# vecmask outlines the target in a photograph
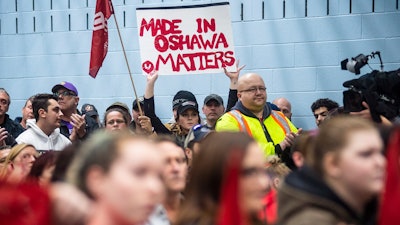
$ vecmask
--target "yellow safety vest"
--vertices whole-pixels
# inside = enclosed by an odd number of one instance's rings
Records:
[[[243,114],[237,110],[233,110],[229,112],[224,114],[217,122],[216,127],[216,131],[232,131],[245,132],[251,136],[257,141],[264,152],[265,157],[266,156],[275,154],[275,145],[276,145],[283,141],[287,134],[291,132],[297,132],[297,128],[279,111],[272,110],[270,116],[269,116],[261,122],[259,119],[252,117],[247,116]]]

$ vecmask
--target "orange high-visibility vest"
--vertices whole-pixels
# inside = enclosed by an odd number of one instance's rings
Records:
[[[276,145],[283,141],[287,134],[291,132],[297,132],[297,128],[279,111],[272,110],[270,115],[263,121],[261,121],[257,118],[247,116],[243,114],[237,110],[233,110],[229,112],[224,114],[217,122],[216,127],[216,131],[234,131],[245,132],[254,138],[260,145],[263,150],[265,155],[275,155],[275,145]]]

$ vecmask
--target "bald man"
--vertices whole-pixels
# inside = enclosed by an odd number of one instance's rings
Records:
[[[291,120],[292,113],[291,110],[291,104],[286,98],[282,97],[275,99],[272,103],[276,105],[285,116],[290,120]]]
[[[261,76],[255,73],[248,73],[239,78],[238,83],[238,93],[237,95],[239,100],[230,112],[225,113],[217,122],[216,127],[216,131],[229,131],[246,132],[258,142],[262,148],[265,156],[277,154],[279,156],[287,163],[289,160],[284,157],[288,157],[290,152],[290,147],[301,129],[297,130],[295,126],[279,111],[272,110],[268,104],[266,104],[267,98],[266,86]]]

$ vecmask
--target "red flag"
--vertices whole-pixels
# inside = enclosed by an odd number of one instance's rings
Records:
[[[400,219],[400,215],[398,211],[400,207],[400,129],[396,128],[391,137],[390,141],[388,145],[386,154],[387,158],[386,174],[386,178],[385,187],[383,192],[379,215],[378,220],[378,225],[395,225],[399,224]]]
[[[94,78],[97,76],[98,71],[102,65],[103,61],[106,56],[108,48],[108,32],[107,21],[111,16],[114,12],[111,0],[97,0],[95,13],[94,20],[93,34],[92,39],[91,53],[89,74]]]

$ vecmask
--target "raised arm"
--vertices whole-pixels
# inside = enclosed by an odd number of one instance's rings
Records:
[[[227,71],[227,70],[228,69],[224,68],[225,75],[230,79],[230,87],[229,92],[227,105],[226,110],[226,112],[230,111],[231,109],[236,103],[238,99],[237,96],[238,80],[240,73],[240,72],[245,66],[246,65],[239,66],[240,61],[238,59],[236,62],[236,71],[232,72]]]
[[[150,99],[148,98],[154,97],[154,91],[155,83],[158,77],[158,71],[154,71],[156,70],[153,71],[146,75],[147,79],[146,85],[144,98]]]
[[[152,71],[152,72],[146,75],[147,79],[144,97],[144,111],[146,116],[150,118],[152,126],[154,127],[154,131],[158,133],[159,134],[163,133],[166,134],[171,134],[167,127],[164,126],[164,125],[155,112],[154,97],[154,91],[155,83],[158,77],[158,71]]]

